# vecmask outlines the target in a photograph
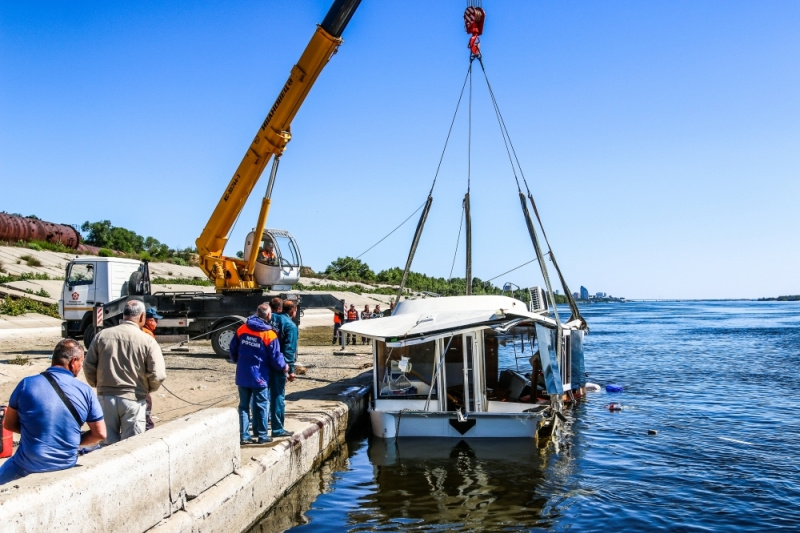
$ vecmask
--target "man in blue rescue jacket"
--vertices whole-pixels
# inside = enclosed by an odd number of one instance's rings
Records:
[[[271,373],[288,374],[289,368],[281,352],[277,334],[270,325],[271,310],[268,303],[262,303],[257,309],[256,315],[249,317],[244,325],[238,328],[235,337],[231,340],[230,351],[232,361],[237,364],[235,381],[238,388],[240,400],[238,407],[240,423],[241,444],[264,443],[273,441],[268,434],[267,419],[269,408],[268,384]],[[253,430],[258,440],[252,439],[249,431],[251,402],[253,409]]]

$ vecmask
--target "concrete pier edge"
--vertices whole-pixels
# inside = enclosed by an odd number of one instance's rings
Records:
[[[315,469],[344,443],[347,432],[366,412],[369,390],[358,377],[351,386],[334,399],[316,401],[312,410],[287,404],[287,425],[296,432],[292,437],[277,439],[271,444],[239,447],[238,412],[232,408],[206,409],[158,427],[144,434],[81,457],[77,467],[62,471],[32,475],[0,487],[0,532],[25,531],[126,531],[159,533],[211,531],[246,531],[304,476]]]

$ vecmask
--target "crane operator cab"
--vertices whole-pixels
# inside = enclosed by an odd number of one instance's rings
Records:
[[[248,258],[253,246],[258,246],[258,253],[255,266],[254,275],[256,282],[263,287],[270,287],[274,290],[290,290],[293,284],[297,283],[300,277],[301,257],[295,240],[288,231],[276,229],[265,229],[260,241],[255,239],[255,233],[251,231],[247,236],[243,255]]]

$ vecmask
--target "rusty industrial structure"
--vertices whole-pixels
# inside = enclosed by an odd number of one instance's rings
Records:
[[[36,219],[5,213],[0,213],[0,241],[7,241],[11,242],[36,240],[52,243],[58,243],[77,250],[82,240],[79,231],[71,225],[57,224]]]

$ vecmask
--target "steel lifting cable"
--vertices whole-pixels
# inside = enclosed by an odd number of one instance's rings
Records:
[[[471,77],[472,66],[471,61],[461,89],[457,103],[446,138],[433,180],[429,194],[429,196],[432,195],[441,167],[443,160],[453,129],[454,124],[457,117],[458,113],[467,83],[467,82]]]
[[[528,183],[507,129],[503,116],[498,105],[481,57],[478,58],[495,111],[510,163],[519,192],[522,194],[516,170],[518,169],[527,193],[527,197],[533,209],[536,219],[544,237],[548,250],[548,254],[558,275],[560,281],[565,291],[566,295],[572,315],[571,320],[576,319],[580,320],[585,328],[586,324],[575,303],[562,272],[557,262],[548,238]],[[553,303],[555,309],[555,300]]]
[[[470,191],[471,181],[471,138],[472,116],[473,85],[472,80],[472,69],[473,57],[470,60],[468,71],[469,85],[468,108],[468,120],[467,143],[467,195]],[[480,56],[478,56],[479,62],[480,60]]]
[[[521,191],[517,169],[518,167],[527,191],[527,184],[518,159],[509,135],[503,118],[490,83],[481,57],[477,57],[484,76],[496,116],[505,147],[516,183],[519,191]],[[513,161],[516,159],[516,167]]]
[[[322,280],[326,279],[337,272],[342,270],[351,263],[359,259],[381,243],[409,221],[412,217],[426,205],[425,202],[418,207],[404,220],[387,234],[360,254],[353,259],[353,261],[347,261],[333,272],[327,274],[320,278]]]
[[[556,352],[561,353],[563,327],[559,315],[555,298],[547,269],[533,220],[527,207],[526,198],[520,187],[513,160],[511,160],[512,171],[514,175],[526,224],[540,267],[541,272],[553,310],[553,315],[556,321]],[[477,57],[481,66],[487,86],[506,147],[510,160],[512,151],[527,189],[527,183],[522,172],[521,167],[503,119],[481,57]],[[538,218],[539,226],[542,227],[541,220]],[[549,251],[552,259],[552,250]]]
[[[480,60],[479,50],[479,43],[474,44],[478,49],[478,55],[472,52],[469,65],[469,81],[468,120],[467,165],[467,190],[463,201],[464,211],[464,218],[466,227],[465,238],[465,295],[470,295],[472,292],[472,233],[470,197],[471,179],[471,140],[472,118],[473,85],[472,64],[475,57]]]
[[[398,303],[405,288],[405,284],[407,280],[413,260],[433,199],[432,195],[441,167],[452,132],[453,128],[463,96],[467,80],[470,75],[469,69],[461,89],[458,100],[439,161],[426,202],[425,208],[421,214],[409,252],[406,264],[397,293],[396,300]]]
[[[456,241],[456,247],[454,253],[453,260],[451,265],[451,269],[449,274],[449,278],[452,278],[453,272],[458,250],[458,246],[460,241],[460,237],[463,226],[464,220],[464,215],[465,207],[462,202],[462,215],[460,218],[460,222],[459,229]]]

